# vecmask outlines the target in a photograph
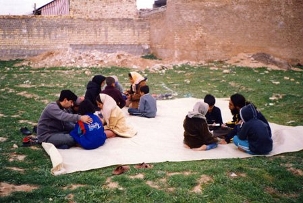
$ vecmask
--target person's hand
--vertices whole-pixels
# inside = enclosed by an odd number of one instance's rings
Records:
[[[221,126],[223,128],[227,128],[228,126],[224,123],[222,123]]]
[[[237,124],[238,125],[240,125],[244,122],[241,120],[239,120]]]
[[[105,119],[100,117],[99,117],[103,125],[105,125]]]
[[[219,144],[228,144],[224,139],[220,139]]]
[[[124,93],[127,97],[130,93],[130,91],[125,91]]]
[[[85,123],[88,124],[92,123],[92,121],[93,121],[91,117],[87,115],[84,115],[80,117],[80,120]]]

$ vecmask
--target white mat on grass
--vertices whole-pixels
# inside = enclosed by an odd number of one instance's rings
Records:
[[[133,126],[138,131],[137,135],[131,138],[123,138],[119,137],[107,139],[105,144],[97,149],[91,150],[87,150],[77,147],[65,150],[57,149],[50,143],[42,143],[42,146],[49,155],[51,159],[53,167],[51,171],[55,175],[79,171],[83,171],[121,164],[153,163],[170,161],[174,162],[209,159],[238,158],[252,157],[251,156],[238,150],[233,143],[225,145],[220,145],[215,149],[207,151],[194,151],[183,147],[183,121],[188,111],[191,111],[194,105],[200,99],[190,98],[182,98],[184,99],[164,100],[157,100],[158,110],[157,117],[151,119],[133,116],[129,116],[127,112],[127,108],[123,108],[129,124]],[[303,149],[303,126],[290,127],[270,123],[273,135],[274,145],[273,150],[268,156],[276,155],[281,153],[298,151]],[[221,109],[223,121],[227,121],[231,120],[231,115],[228,106],[228,99],[216,99],[216,105]]]

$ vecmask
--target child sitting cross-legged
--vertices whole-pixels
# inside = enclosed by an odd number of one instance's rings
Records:
[[[138,108],[129,108],[128,111],[130,115],[143,116],[141,117],[153,118],[156,116],[157,108],[156,102],[155,98],[151,95],[149,93],[149,88],[146,84],[145,86],[140,87],[140,95],[141,95]]]
[[[253,155],[257,154],[259,155],[268,154],[273,148],[273,141],[271,137],[271,130],[268,124],[261,120],[257,116],[257,111],[253,104],[248,104],[240,109],[240,116],[242,121],[240,129],[237,135],[233,139],[234,144],[238,147],[238,149],[245,152]]]

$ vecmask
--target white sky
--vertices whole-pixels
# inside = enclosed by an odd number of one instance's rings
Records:
[[[32,14],[32,12],[34,9],[34,3],[36,3],[36,8],[38,8],[52,1],[53,0],[0,0],[0,15],[25,15]],[[137,7],[138,9],[145,8],[152,8],[152,6],[154,2],[154,0],[137,0]]]

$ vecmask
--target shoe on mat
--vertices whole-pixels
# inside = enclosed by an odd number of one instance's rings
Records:
[[[22,127],[21,126],[20,131],[23,135],[31,135],[32,134],[28,128],[26,127]]]
[[[129,170],[131,168],[127,165],[121,165],[117,167],[116,168],[112,173],[114,175],[119,175]]]

